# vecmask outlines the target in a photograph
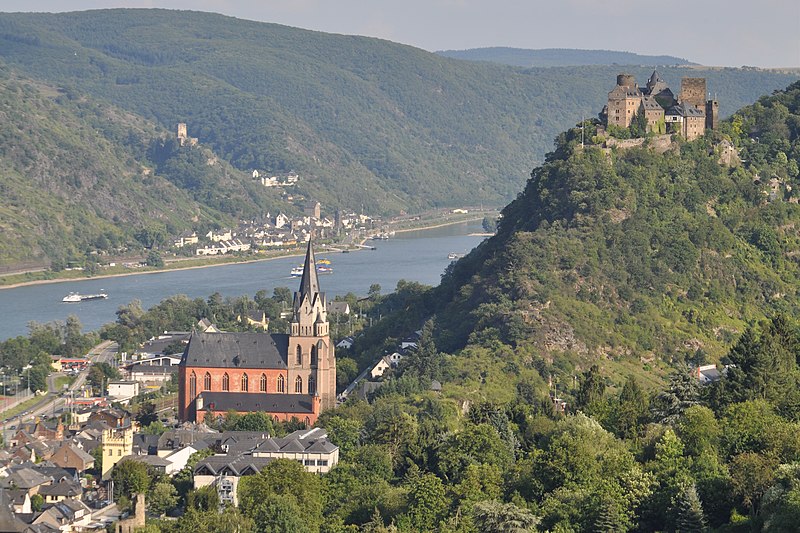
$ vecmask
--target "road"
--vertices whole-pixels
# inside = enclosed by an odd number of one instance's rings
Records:
[[[20,423],[30,420],[34,420],[36,417],[51,416],[62,411],[66,404],[66,400],[61,394],[70,391],[74,392],[80,390],[88,378],[91,363],[87,368],[79,373],[67,391],[57,391],[55,385],[55,378],[61,373],[53,373],[48,376],[48,393],[22,416],[18,416],[2,422],[8,429],[8,425],[15,426]],[[104,341],[90,350],[86,357],[93,363],[111,362],[118,349],[117,344],[111,341]]]

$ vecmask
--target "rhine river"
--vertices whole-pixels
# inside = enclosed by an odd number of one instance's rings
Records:
[[[28,333],[27,324],[32,321],[43,323],[64,319],[71,313],[79,318],[85,331],[94,330],[116,319],[115,312],[120,306],[138,298],[145,309],[172,295],[184,294],[192,298],[206,298],[214,292],[227,296],[253,295],[262,288],[271,295],[275,287],[288,287],[293,291],[297,289],[299,278],[290,278],[289,271],[302,262],[302,257],[289,257],[248,263],[176,271],[34,285],[0,290],[0,340]],[[379,283],[384,294],[393,291],[400,279],[436,286],[450,261],[448,254],[452,252],[463,254],[478,245],[485,237],[470,234],[482,231],[480,221],[417,231],[400,233],[388,240],[366,242],[377,249],[326,255],[321,247],[315,249],[317,258],[328,258],[332,261],[333,273],[320,275],[321,288],[330,298],[350,292],[365,296],[371,284]],[[75,303],[62,303],[61,299],[70,292],[89,294],[105,291],[109,299]]]

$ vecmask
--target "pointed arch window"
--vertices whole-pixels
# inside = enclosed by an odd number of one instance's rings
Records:
[[[262,373],[260,380],[259,388],[260,392],[266,392],[267,390],[267,379],[266,375]]]
[[[192,399],[196,396],[197,378],[195,372],[192,372],[190,376],[189,385],[189,395]]]
[[[317,365],[318,357],[318,349],[316,345],[312,345],[311,350],[310,358],[310,362],[311,366],[315,366]]]
[[[296,350],[296,365],[302,365],[302,349],[300,345],[298,343]]]
[[[316,393],[316,382],[314,377],[313,375],[309,377],[308,382],[308,394],[313,395]]]
[[[225,373],[222,378],[222,390],[225,391],[229,391],[230,389],[230,381],[229,374]]]
[[[206,372],[205,376],[204,377],[204,383],[203,390],[207,390],[205,391],[211,390],[211,376],[209,372]]]
[[[303,382],[302,377],[298,376],[297,377],[295,381],[295,393],[302,393],[302,388]]]
[[[248,375],[245,373],[242,374],[241,383],[241,391],[244,392],[248,392]]]
[[[283,375],[279,375],[277,382],[277,392],[282,393],[286,392],[285,391],[285,381]]]

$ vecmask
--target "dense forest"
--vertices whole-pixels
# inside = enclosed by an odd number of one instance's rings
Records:
[[[0,14],[0,57],[14,68],[59,87],[102,99],[173,129],[176,122],[187,122],[190,134],[242,171],[257,169],[275,173],[298,172],[302,178],[298,191],[329,206],[379,213],[413,211],[429,207],[484,204],[504,205],[519,191],[531,167],[540,162],[552,138],[582,116],[592,117],[600,110],[621,66],[603,66],[521,69],[502,65],[453,60],[407,46],[369,38],[326,34],[204,13],[160,10],[97,10],[54,14]],[[682,75],[707,76],[709,90],[719,93],[723,116],[796,79],[788,75],[759,71],[666,68],[661,74],[677,91]],[[630,70],[643,81],[652,67],[635,67]]]

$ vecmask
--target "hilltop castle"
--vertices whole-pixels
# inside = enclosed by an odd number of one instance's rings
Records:
[[[678,99],[657,71],[653,71],[645,86],[639,88],[633,75],[622,73],[617,76],[617,84],[608,95],[608,103],[601,114],[607,126],[629,127],[639,114],[646,120],[646,128],[648,132],[681,134],[686,140],[692,140],[702,135],[706,129],[716,129],[718,122],[718,102],[714,99],[706,99],[706,78],[682,77],[680,93]]]

